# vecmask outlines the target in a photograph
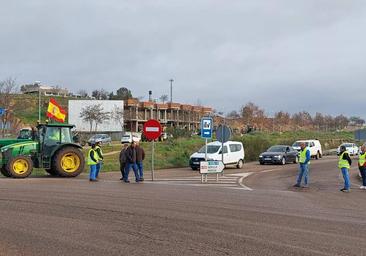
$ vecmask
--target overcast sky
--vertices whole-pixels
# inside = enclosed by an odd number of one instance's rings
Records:
[[[174,78],[173,101],[192,103],[200,102],[221,111],[237,110],[250,100],[266,109],[268,115],[280,110],[293,112],[303,110],[313,113],[317,111],[332,114],[358,115],[365,118],[366,44],[366,0],[256,0],[239,1],[189,0],[154,0],[148,1],[128,0],[0,0],[0,79],[14,76],[19,84],[30,83],[38,80],[45,84],[65,87],[75,92],[80,89],[92,90],[102,88],[111,91],[123,86],[129,88],[135,97],[144,96],[147,100],[148,90],[152,90],[155,98],[169,93],[169,79]]]

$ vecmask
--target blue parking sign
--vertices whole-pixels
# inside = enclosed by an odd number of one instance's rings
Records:
[[[5,114],[5,109],[4,108],[0,108],[0,116],[4,114]]]
[[[212,138],[213,120],[211,117],[203,117],[201,120],[201,137],[203,138],[210,139]]]

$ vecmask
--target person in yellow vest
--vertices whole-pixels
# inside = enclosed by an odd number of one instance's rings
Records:
[[[340,148],[340,152],[338,164],[338,168],[341,170],[344,180],[344,187],[339,191],[345,192],[349,192],[350,190],[350,185],[349,170],[352,163],[352,161],[347,150],[346,151],[346,147],[342,145]]]
[[[101,144],[102,140],[100,139],[96,139],[95,142],[96,143],[95,150],[97,154],[99,160],[98,163],[96,167],[96,178],[98,178],[100,170],[101,170],[102,164],[103,158],[104,160],[103,153],[101,148]]]
[[[360,186],[360,189],[365,189],[366,191],[366,145],[362,145],[361,147],[361,151],[359,157],[358,163],[359,169],[362,179],[362,186]]]
[[[96,170],[98,162],[99,162],[98,155],[95,150],[96,146],[94,142],[93,144],[92,142],[91,147],[88,152],[87,163],[90,167],[90,170],[89,181],[93,182],[97,181],[96,176]]]
[[[301,147],[299,154],[299,173],[298,175],[296,185],[295,183],[294,187],[301,187],[301,183],[303,176],[304,178],[304,185],[303,187],[307,188],[308,186],[309,167],[311,156],[310,151],[306,146],[306,144],[302,142],[301,144],[300,142],[300,149]]]

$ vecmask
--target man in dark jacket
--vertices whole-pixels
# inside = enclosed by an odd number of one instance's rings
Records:
[[[145,158],[145,154],[144,149],[140,146],[139,142],[136,142],[136,162],[139,173],[139,175],[140,181],[144,181],[143,170],[143,161]]]
[[[128,147],[128,144],[123,144],[123,147],[120,152],[119,157],[120,167],[120,171],[122,176],[121,176],[120,180],[125,180],[125,172],[127,159],[126,155],[126,151]]]
[[[126,151],[126,161],[127,159],[126,165],[127,165],[126,169],[124,182],[129,183],[129,180],[128,180],[130,168],[132,167],[133,170],[135,175],[135,181],[138,182],[140,181],[139,178],[136,162],[137,158],[136,149],[136,143],[133,141]]]

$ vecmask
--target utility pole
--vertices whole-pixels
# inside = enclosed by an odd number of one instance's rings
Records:
[[[170,102],[173,103],[173,94],[172,89],[173,91],[173,85],[172,85],[174,80],[172,79],[168,80],[170,81]]]
[[[39,81],[35,81],[34,84],[37,85],[38,85],[38,121],[41,122],[41,84],[40,86],[41,82]]]

